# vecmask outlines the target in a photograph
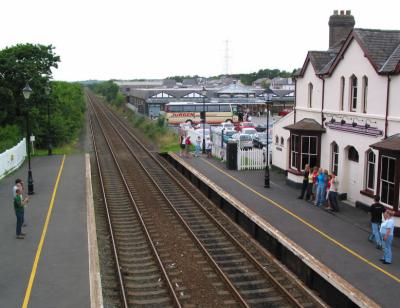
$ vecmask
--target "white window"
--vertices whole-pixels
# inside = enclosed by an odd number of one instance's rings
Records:
[[[373,191],[374,191],[375,172],[376,160],[376,156],[372,150],[368,150],[370,151],[367,151],[367,156],[366,175],[366,189]]]
[[[302,136],[301,139],[301,165],[300,169],[303,170],[305,169],[305,165],[310,165],[308,166],[313,167],[317,165],[317,137],[313,136]]]
[[[298,162],[298,156],[299,148],[298,150],[299,144],[299,136],[297,135],[291,135],[291,167],[295,169],[299,168],[298,167],[297,160]]]
[[[331,158],[331,172],[335,174],[337,177],[338,173],[338,166],[339,152],[339,148],[336,142],[332,143],[332,146],[331,151],[332,149]]]
[[[200,98],[204,97],[204,96],[196,92],[191,92],[193,93],[190,93],[184,96],[186,98]]]
[[[395,159],[387,156],[381,156],[381,167],[380,192],[380,196],[381,202],[390,206],[394,206],[395,194]]]
[[[362,111],[363,113],[367,113],[367,104],[368,86],[368,79],[365,75],[363,78],[363,86],[362,107]]]
[[[342,75],[340,83],[340,103],[339,101],[340,110],[343,111],[344,107],[344,94],[345,88],[344,90],[345,86],[345,79]]]
[[[155,95],[151,96],[151,98],[171,98],[174,96],[167,94],[169,93],[161,92],[159,93],[158,93]]]
[[[355,112],[357,109],[358,89],[358,82],[357,77],[353,75],[350,79],[351,88],[350,103],[350,111],[351,111]]]

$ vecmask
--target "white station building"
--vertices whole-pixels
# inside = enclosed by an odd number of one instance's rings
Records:
[[[339,192],[357,206],[367,206],[373,203],[373,195],[379,195],[383,204],[399,213],[400,155],[400,30],[378,30],[354,28],[354,18],[349,11],[335,11],[329,21],[329,49],[325,51],[309,51],[302,67],[296,77],[295,108],[293,112],[276,122],[273,129],[273,142],[272,149],[273,165],[287,171],[287,182],[292,183],[302,183],[301,173],[306,164],[321,167],[337,174],[339,182]]]

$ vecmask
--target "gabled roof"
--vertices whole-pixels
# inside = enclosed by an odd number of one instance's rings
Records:
[[[219,94],[226,94],[224,93],[231,94],[245,94],[254,93],[256,92],[255,89],[241,85],[237,83],[234,83],[227,86],[223,87],[216,92]]]
[[[298,131],[317,132],[324,132],[327,130],[326,129],[313,119],[309,118],[305,118],[300,121],[288,126],[284,127],[284,129]]]
[[[400,134],[395,134],[381,141],[371,145],[369,146],[375,149],[393,151],[400,152]]]
[[[307,67],[308,63],[311,62],[315,72],[315,74],[320,75],[322,71],[326,68],[327,64],[332,63],[338,53],[331,51],[309,51],[307,55],[307,57],[301,70],[298,75],[299,76],[303,76]]]

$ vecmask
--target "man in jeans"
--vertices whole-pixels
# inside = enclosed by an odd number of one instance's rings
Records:
[[[371,242],[375,241],[377,250],[378,249],[382,249],[382,241],[379,230],[382,222],[382,214],[386,211],[385,207],[381,204],[379,203],[380,199],[379,196],[376,195],[374,198],[375,203],[370,206],[369,211],[371,215],[371,233],[368,239]]]
[[[27,199],[22,200],[22,192],[20,188],[16,189],[16,195],[14,199],[14,208],[17,219],[16,231],[16,235],[17,239],[24,239],[25,233],[22,233],[21,229],[24,222],[24,207],[27,201]]]

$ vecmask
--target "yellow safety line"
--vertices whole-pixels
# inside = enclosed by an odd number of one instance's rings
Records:
[[[52,196],[44,225],[41,236],[37,251],[35,257],[29,281],[22,306],[22,308],[26,308],[28,305],[32,289],[33,284],[35,277],[42,249],[51,215],[57,191],[60,178],[63,170],[65,158],[66,157],[64,154],[59,170],[56,182],[53,191]]]
[[[266,200],[273,205],[279,208],[291,216],[300,221],[307,226],[338,246],[364,262],[378,270],[391,278],[400,284],[400,278],[386,271],[365,258],[349,248],[343,244],[339,242],[307,221],[278,203],[256,191],[252,188],[247,185],[224,171],[208,161],[202,158],[203,161],[235,181],[260,197]]]

